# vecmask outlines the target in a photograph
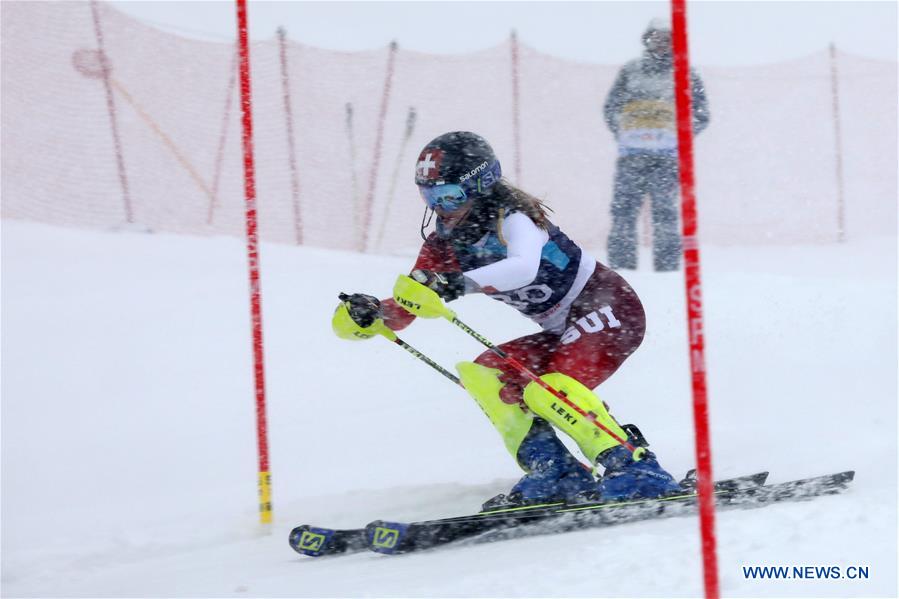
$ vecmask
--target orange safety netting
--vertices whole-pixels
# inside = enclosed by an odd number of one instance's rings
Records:
[[[389,49],[348,53],[312,48],[276,36],[251,46],[259,227],[262,240],[346,249],[391,252],[416,248],[423,205],[414,186],[414,163],[421,146],[447,130],[471,129],[490,139],[510,180],[555,208],[555,221],[573,238],[594,249],[606,246],[616,146],[602,118],[602,105],[620,65],[579,63],[544,55],[513,39],[500,46],[456,57]],[[107,90],[92,6],[89,2],[2,2],[2,217],[107,229],[131,220],[157,231],[243,236],[245,228],[238,88],[235,79],[234,45],[190,40],[151,28],[101,3],[95,4],[108,70]],[[702,241],[723,244],[826,242],[838,239],[840,223],[831,55],[824,50],[800,60],[752,67],[698,67],[710,101],[711,125],[696,141],[697,194]],[[845,195],[845,231],[848,239],[875,234],[895,234],[897,218],[896,63],[835,54]]]

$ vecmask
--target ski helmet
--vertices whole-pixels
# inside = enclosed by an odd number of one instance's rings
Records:
[[[487,141],[479,135],[469,132],[457,131],[443,134],[427,144],[419,155],[416,165],[415,185],[427,187],[448,184],[459,184],[471,198],[483,194],[501,178],[501,168],[493,150]]]
[[[416,183],[427,206],[422,220],[421,235],[425,239],[424,231],[431,219],[426,219],[429,210],[437,214],[437,234],[445,239],[457,225],[465,220],[472,211],[476,200],[490,195],[490,188],[501,179],[501,167],[489,143],[483,138],[471,132],[458,131],[444,134],[429,142],[420,153],[416,165]]]

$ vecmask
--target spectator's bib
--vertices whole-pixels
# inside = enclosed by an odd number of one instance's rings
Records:
[[[674,150],[677,146],[677,140],[674,125],[674,109],[670,102],[663,100],[634,100],[625,104],[621,112],[618,141],[622,150],[630,149],[637,150]]]
[[[620,131],[618,139],[619,146],[623,150],[675,150],[677,147],[677,141],[676,134],[672,131],[667,129],[645,128],[636,128]]]

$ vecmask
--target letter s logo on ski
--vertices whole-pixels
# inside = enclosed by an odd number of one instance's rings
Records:
[[[581,331],[588,334],[597,332],[603,330],[605,326],[600,316],[600,314],[606,317],[609,328],[620,328],[622,324],[614,315],[611,306],[606,305],[598,310],[590,312],[585,316],[578,319],[574,325],[565,330],[561,338],[561,344],[566,345],[574,342],[579,339],[582,335]]]
[[[299,542],[300,549],[310,551],[319,551],[321,548],[325,540],[325,536],[320,534],[304,531]]]
[[[399,538],[399,530],[382,527],[377,527],[374,532],[373,545],[378,548],[389,549],[395,547]]]

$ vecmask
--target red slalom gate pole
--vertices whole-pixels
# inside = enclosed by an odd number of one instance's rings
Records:
[[[128,224],[134,223],[134,214],[123,154],[123,146],[119,130],[117,112],[110,74],[110,63],[105,51],[104,39],[97,0],[91,0],[90,5],[97,43],[99,60],[105,91],[107,107],[115,151],[116,161],[119,179],[122,188],[125,217]]]
[[[708,415],[707,388],[705,373],[703,311],[700,268],[700,257],[697,235],[697,214],[694,177],[691,86],[689,66],[685,0],[671,0],[672,20],[672,42],[677,123],[677,133],[680,167],[679,171],[682,205],[682,219],[688,327],[691,369],[700,520],[703,561],[705,596],[709,599],[717,599],[719,595],[715,530],[715,508]]]
[[[262,524],[270,524],[272,520],[271,489],[268,448],[265,395],[264,364],[257,228],[257,218],[252,126],[252,110],[246,0],[236,0],[238,28],[239,71],[242,117],[242,139],[244,162],[247,238],[253,344],[258,452],[258,485],[260,520]]]
[[[384,135],[384,129],[388,108],[394,74],[396,56],[398,49],[397,41],[392,41],[389,46],[388,61],[378,121],[374,151],[368,190],[364,210],[363,229],[359,249],[360,253],[367,251],[372,212],[372,207],[374,200]]]

